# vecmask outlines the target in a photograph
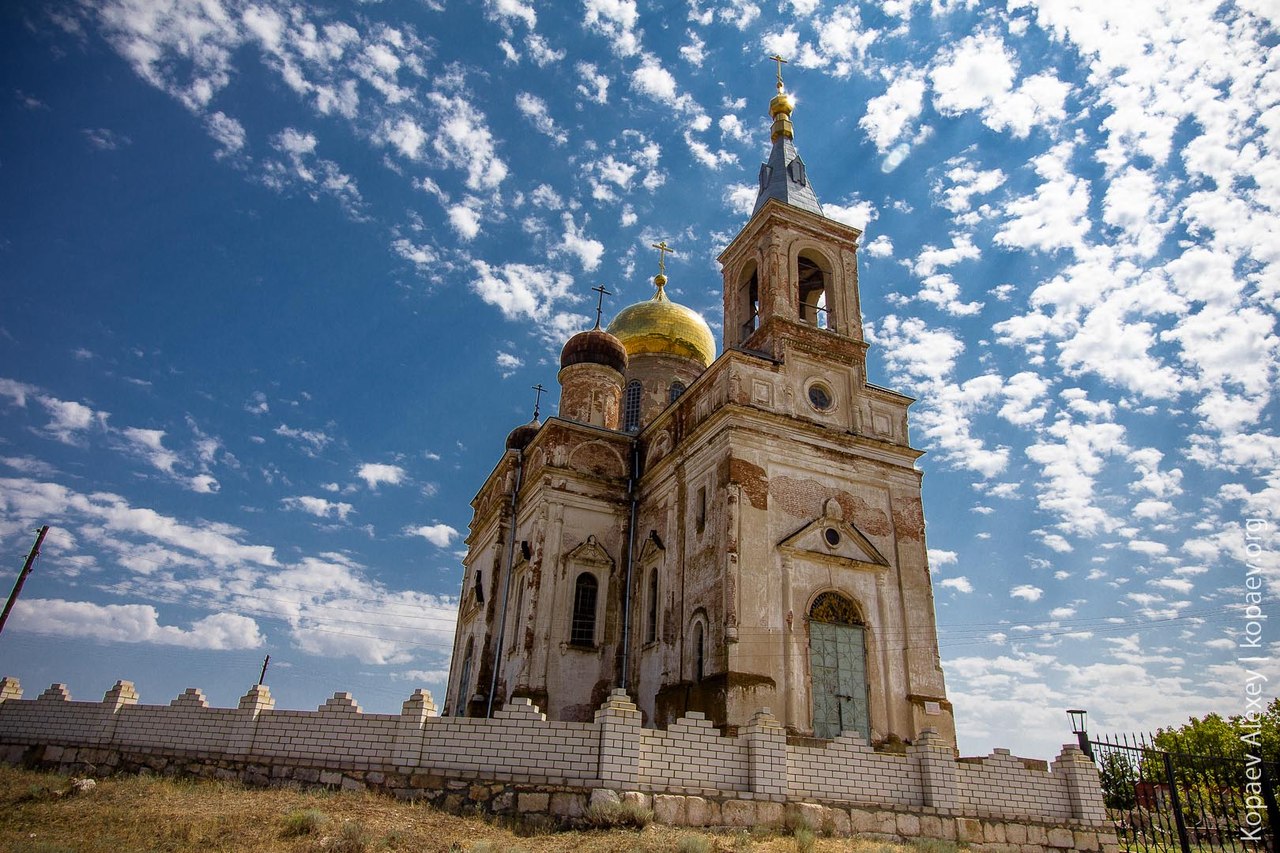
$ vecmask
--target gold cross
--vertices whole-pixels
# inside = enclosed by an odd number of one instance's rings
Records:
[[[776,54],[767,58],[777,63],[777,86],[780,92],[783,88],[782,65],[787,63],[789,61]]]
[[[668,252],[674,254],[675,250],[665,244],[665,239],[658,243],[652,244],[652,248],[659,250],[660,254],[659,270],[661,274],[665,275],[665,256]]]

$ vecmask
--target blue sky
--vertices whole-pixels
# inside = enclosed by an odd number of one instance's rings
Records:
[[[1280,680],[1269,623],[1256,662],[1241,661],[1247,564],[1260,565],[1268,603],[1280,586],[1270,528],[1247,549],[1247,519],[1274,521],[1280,499],[1276,309],[1280,288],[1280,69],[1267,59],[1279,40],[1265,2],[1133,4],[1071,0],[851,4],[597,0],[563,4],[402,2],[314,5],[223,0],[107,0],[91,3],[7,3],[0,21],[0,542],[15,575],[40,523],[54,528],[0,645],[0,667],[33,694],[59,680],[79,699],[97,699],[119,677],[135,681],[145,702],[162,703],[196,685],[217,705],[234,705],[272,655],[268,681],[279,707],[314,708],[336,690],[351,690],[366,710],[393,711],[419,685],[442,697],[471,498],[496,461],[507,431],[530,416],[533,383],[554,387],[559,346],[592,315],[594,284],[611,288],[607,314],[649,295],[656,240],[672,243],[669,292],[720,328],[718,253],[747,218],[767,140],[774,51],[788,56],[797,144],[828,215],[864,228],[860,279],[872,381],[913,395],[944,665],[964,752],[1051,756],[1070,736],[1063,708],[1086,707],[1097,729],[1151,728],[1210,711],[1243,712],[1246,669]]]

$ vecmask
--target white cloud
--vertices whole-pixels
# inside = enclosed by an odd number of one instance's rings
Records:
[[[705,57],[705,43],[696,32],[690,30],[686,32],[687,41],[680,49],[680,55],[686,62],[695,67],[701,67]]]
[[[904,68],[895,73],[885,93],[869,100],[859,126],[867,132],[880,152],[885,153],[902,139],[912,134],[912,126],[922,111],[925,86],[923,74],[910,68]]]
[[[305,454],[313,456],[326,447],[332,441],[331,437],[322,431],[303,430],[289,427],[282,422],[273,432],[277,435],[290,439],[298,443]]]
[[[479,200],[469,196],[463,203],[452,205],[446,210],[451,228],[464,243],[473,240],[480,232],[482,223],[480,212],[478,208]]]
[[[56,398],[41,395],[36,398],[51,416],[43,430],[58,441],[69,444],[76,444],[81,441],[84,433],[94,427],[105,428],[108,413],[96,411],[78,402],[60,400]]]
[[[332,502],[323,498],[307,496],[283,497],[282,504],[288,509],[299,510],[320,518],[333,517],[345,522],[349,514],[354,511],[354,507],[349,503],[341,502]]]
[[[483,261],[475,260],[472,264],[477,277],[471,283],[472,289],[487,303],[496,306],[507,320],[524,319],[543,321],[551,318],[558,302],[572,299],[573,278],[562,271],[515,263],[509,263],[494,267]]]
[[[490,190],[498,188],[508,173],[508,166],[498,155],[495,141],[486,124],[485,116],[463,97],[452,97],[433,91],[427,97],[436,109],[439,131],[432,142],[435,151],[448,162],[463,164],[467,173],[466,186],[473,190]]]
[[[1069,168],[1072,146],[1064,142],[1032,160],[1036,171],[1043,180],[1034,193],[1022,196],[1007,203],[1004,209],[1007,220],[995,236],[996,243],[1007,247],[1046,251],[1081,246],[1092,225],[1089,217],[1090,191],[1088,182],[1074,175]]]
[[[877,218],[878,212],[872,202],[854,198],[848,205],[823,204],[823,212],[827,217],[860,230],[865,229],[869,223]]]
[[[639,38],[635,28],[638,21],[637,5],[633,0],[585,0],[585,15],[583,23],[588,32],[597,33],[610,39],[614,52],[621,57],[633,56],[639,49]]]
[[[654,55],[648,54],[643,57],[640,65],[632,74],[631,80],[633,88],[638,92],[660,103],[670,105],[674,104],[677,98],[677,86],[674,76],[662,66],[661,61]]]
[[[408,535],[420,536],[439,548],[448,548],[452,541],[460,535],[456,529],[446,524],[439,523],[414,527],[406,527],[404,532]]]
[[[934,570],[946,565],[955,565],[958,561],[958,553],[954,551],[930,548],[927,553],[930,566]]]
[[[538,132],[550,138],[558,145],[562,145],[567,142],[568,136],[566,132],[558,127],[548,111],[546,101],[528,92],[521,92],[516,95],[516,105],[518,109],[530,122]]]
[[[133,428],[126,428],[121,432],[129,442],[132,450],[142,456],[151,465],[164,473],[172,475],[178,460],[177,454],[163,446],[163,440],[166,433],[162,430],[157,430]]]
[[[585,272],[593,272],[598,268],[604,253],[604,245],[600,241],[586,236],[584,232],[585,224],[578,226],[569,212],[564,212],[562,216],[563,232],[554,246],[554,254],[566,253],[577,258]]]
[[[608,90],[611,81],[608,76],[599,72],[596,66],[590,63],[580,62],[574,66],[579,80],[577,91],[579,95],[597,104],[604,104],[608,102]]]
[[[254,619],[232,613],[213,614],[196,621],[187,629],[160,624],[157,609],[150,605],[102,605],[89,602],[57,599],[29,599],[19,601],[14,610],[10,629],[48,635],[86,638],[102,642],[149,643],[199,649],[220,650],[252,649],[261,647],[264,639]]]
[[[520,368],[524,366],[524,360],[515,355],[501,351],[497,353],[495,360],[503,378],[507,378],[512,375]]]
[[[376,489],[380,484],[399,485],[407,479],[407,473],[401,466],[382,463],[364,463],[356,470],[356,476],[364,481],[369,489]]]
[[[210,135],[220,146],[217,156],[225,156],[237,153],[245,147],[246,135],[243,125],[237,120],[220,111],[208,115],[205,121],[206,128]]]
[[[1037,587],[1026,584],[1011,587],[1010,593],[1010,597],[1015,598],[1019,598],[1029,602],[1034,602],[1039,600],[1043,594],[1043,590]]]
[[[947,578],[940,581],[939,585],[944,588],[948,589],[952,589],[959,593],[968,594],[973,592],[974,588],[968,578],[964,576]]]

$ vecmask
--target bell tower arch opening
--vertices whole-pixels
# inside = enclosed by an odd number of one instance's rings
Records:
[[[832,311],[831,272],[818,254],[810,251],[802,251],[797,260],[797,292],[798,319],[802,322],[819,328],[835,331],[836,325]]]

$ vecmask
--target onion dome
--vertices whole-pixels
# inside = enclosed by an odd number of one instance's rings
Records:
[[[627,350],[618,338],[598,327],[579,333],[570,338],[563,348],[560,359],[561,369],[580,363],[591,363],[611,367],[619,373],[625,373],[627,362]]]
[[[536,416],[531,422],[518,426],[509,433],[505,445],[507,450],[523,450],[534,438],[540,430],[541,424]]]
[[[629,358],[644,354],[668,355],[699,361],[703,367],[709,366],[715,357],[715,340],[705,320],[696,311],[672,301],[665,294],[666,275],[660,274],[655,277],[656,292],[650,300],[633,304],[620,311],[606,330],[622,343]]]

